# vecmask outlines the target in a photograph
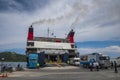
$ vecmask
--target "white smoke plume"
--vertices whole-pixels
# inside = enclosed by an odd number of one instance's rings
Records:
[[[76,17],[75,18],[73,22],[70,27],[72,29],[74,29],[76,24],[80,22],[81,20],[81,18],[85,17],[89,11],[89,6],[87,5],[82,5],[82,8],[78,2],[77,5],[76,3],[74,7],[76,12],[76,10],[79,10]]]
[[[46,19],[44,19],[37,21],[33,22],[32,25],[37,24],[54,24],[56,22],[61,21],[64,17],[65,16],[61,16],[59,17]]]
[[[77,23],[80,19],[81,15],[82,17],[85,16],[88,12],[89,11],[89,5],[80,2],[75,2],[75,3],[73,3],[72,5],[68,4],[72,9],[70,12],[64,14],[64,15],[62,15],[55,18],[41,19],[32,23],[33,26],[34,24],[55,24],[61,21],[70,19],[70,18],[73,19],[73,18],[70,17],[72,17],[75,16],[75,18],[72,24],[72,23],[70,28],[74,28],[76,22]],[[77,17],[76,17],[77,16]]]

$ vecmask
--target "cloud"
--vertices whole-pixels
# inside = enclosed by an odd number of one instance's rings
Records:
[[[114,41],[115,40],[120,40],[119,37],[120,39],[119,35],[120,35],[119,31],[120,27],[119,24],[120,26],[120,9],[119,0],[115,0],[115,2],[114,2],[111,0],[104,0],[106,1],[100,0],[94,0],[93,2],[94,6],[90,14],[88,14],[79,24],[75,25],[78,26],[76,30],[77,34],[78,34],[80,35],[76,35],[76,40],[87,41],[94,41],[98,40],[96,41],[112,40],[114,36],[115,37],[118,37],[115,39],[114,37]]]
[[[33,22],[33,24],[41,24],[39,25],[44,24],[48,24],[48,25],[52,24],[56,25],[56,24],[60,25],[61,23],[65,23],[66,25],[70,23],[73,25],[72,27],[73,27],[75,26],[72,24],[78,23],[76,22],[80,20],[80,16],[81,17],[85,15],[89,12],[89,9],[91,6],[82,2],[76,1],[75,1],[71,4],[72,3],[68,3],[70,2],[66,0],[61,0],[63,1],[58,1],[54,3],[53,3],[50,5],[49,5],[45,8],[44,9],[42,12],[46,12],[42,14],[41,12],[41,15],[45,17],[42,19],[42,18],[37,21]],[[70,19],[74,22],[73,23],[69,22],[69,18]],[[57,5],[52,5],[55,4]],[[57,6],[57,10],[56,8]]]
[[[120,46],[120,41],[86,41],[84,42],[76,42],[77,47],[88,48],[88,47],[91,48],[102,48],[115,45],[118,46]]]
[[[120,10],[119,0],[114,0],[114,2],[111,0],[64,0],[28,0],[30,1],[24,0],[0,0],[0,46],[7,45],[12,48],[16,48],[22,47],[18,45],[16,46],[10,46],[13,44],[17,44],[21,43],[24,47],[26,46],[25,42],[26,42],[28,27],[34,22],[43,22],[43,24],[35,24],[33,25],[35,33],[35,36],[47,36],[47,29],[49,26],[51,34],[53,31],[55,35],[55,36],[63,38],[65,38],[67,33],[69,32],[70,28],[74,28],[76,32],[75,36],[75,40],[78,42],[83,41],[93,41],[112,40],[120,40],[120,32],[119,34],[120,26],[120,15],[119,8]],[[8,47],[3,47],[6,48]]]
[[[24,0],[0,0],[0,12],[23,12],[30,13],[36,11],[39,7],[39,9],[46,6],[46,4],[49,4],[49,0],[34,0],[36,1],[32,0],[28,0],[30,1]]]
[[[114,46],[103,47],[105,48],[79,48],[78,50],[82,56],[82,54],[88,54],[96,52],[100,53],[111,54],[112,54],[111,57],[117,54],[117,57],[119,55],[120,57],[120,46],[112,45]]]
[[[75,33],[80,35],[76,35],[76,39],[82,41],[101,41],[110,40],[114,40],[119,41],[120,40],[119,37],[120,34],[119,29],[120,29],[119,25],[110,26],[108,27],[98,28],[97,24],[96,26],[82,29],[76,32],[78,33]]]
[[[0,17],[1,19],[0,20],[1,24],[0,25],[1,26],[0,29],[1,27],[0,32],[1,32],[0,36],[1,36],[0,40],[1,40],[0,44],[5,44],[18,41],[18,42],[21,41],[21,42],[25,40],[24,38],[27,34],[26,30],[27,32],[27,27],[28,25],[26,24],[29,24],[29,20],[27,23],[27,21],[25,22],[23,21],[27,19],[23,17],[24,15],[15,14],[11,13],[7,14],[9,13],[7,13],[2,14],[1,12]]]

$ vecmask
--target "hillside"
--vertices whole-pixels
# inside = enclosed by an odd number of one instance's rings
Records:
[[[0,52],[0,62],[2,57],[3,58],[6,59],[3,61],[12,62],[22,62],[26,61],[26,56],[24,55],[13,52]]]

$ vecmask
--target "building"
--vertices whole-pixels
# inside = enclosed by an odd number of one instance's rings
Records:
[[[54,62],[54,61],[57,62],[67,62],[68,59],[74,57],[75,57],[77,56],[76,52],[76,48],[74,40],[74,33],[75,33],[72,29],[69,33],[66,38],[61,38],[45,37],[35,37],[34,34],[34,30],[32,26],[33,25],[31,25],[28,30],[27,44],[26,49],[27,62],[29,66],[30,59],[29,58],[30,53],[31,54],[35,54],[39,55],[37,60],[39,61],[37,62],[45,61],[42,63],[46,63],[51,61]],[[43,54],[44,54],[44,56],[40,55]]]

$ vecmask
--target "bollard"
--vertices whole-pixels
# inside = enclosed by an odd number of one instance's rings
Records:
[[[7,78],[8,77],[7,73],[5,74],[4,72],[1,77],[0,75],[0,78]]]
[[[2,78],[4,78],[4,72],[2,75]]]
[[[8,77],[7,72],[5,76],[6,77]]]

